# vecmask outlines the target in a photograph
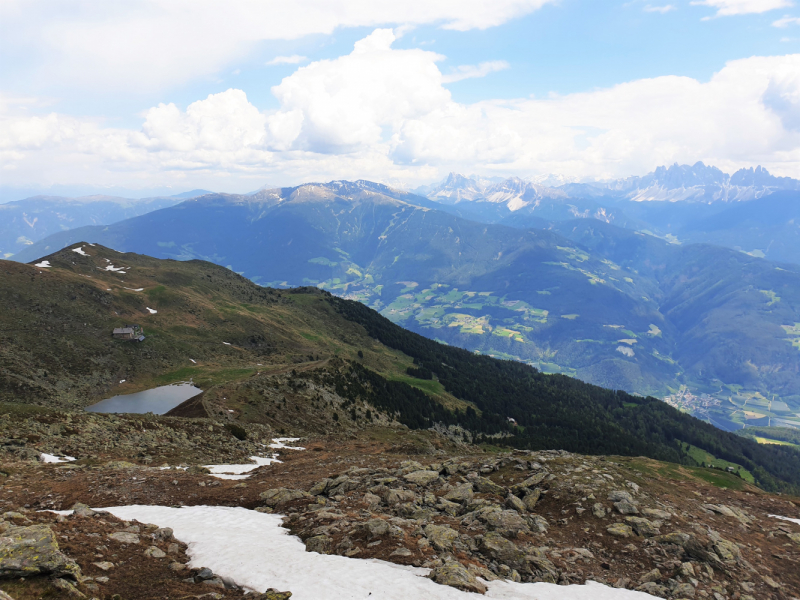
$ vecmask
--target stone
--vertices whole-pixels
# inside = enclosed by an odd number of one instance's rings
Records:
[[[629,492],[622,490],[616,490],[608,493],[608,500],[612,502],[626,501],[632,503],[633,503],[633,498]]]
[[[620,500],[622,501],[614,502],[614,506],[620,514],[627,515],[634,514],[638,514],[638,510],[635,505],[630,502],[625,500]]]
[[[288,591],[282,592],[277,590],[273,588],[271,588],[267,590],[263,594],[259,594],[253,597],[252,600],[289,600],[293,594]]]
[[[595,503],[592,508],[592,514],[597,518],[605,518],[606,514],[606,509],[603,505],[599,503]]]
[[[634,535],[632,528],[628,525],[621,523],[615,523],[607,527],[606,531],[611,535],[617,537],[626,538],[630,537]]]
[[[439,504],[437,504],[437,508],[442,511],[452,516],[456,516],[462,508],[460,504],[443,499],[440,499]]]
[[[415,500],[415,494],[409,490],[404,490],[390,489],[386,494],[384,500],[390,506],[401,503],[412,502]]]
[[[505,494],[505,488],[484,477],[477,477],[473,483],[476,490],[480,493],[485,493],[503,495]]]
[[[137,534],[130,532],[116,532],[109,535],[109,539],[116,541],[123,544],[139,544],[140,540],[139,536]]]
[[[496,532],[489,532],[481,539],[479,550],[483,555],[492,560],[509,566],[518,570],[523,570],[527,571],[527,566],[526,553],[520,549],[512,542],[508,540]]]
[[[799,546],[800,546],[800,533],[790,533],[786,535],[789,539]]]
[[[762,575],[763,580],[770,588],[775,589],[779,589],[783,586],[767,575]]]
[[[71,583],[63,579],[54,579],[51,585],[56,589],[62,592],[65,592],[68,598],[83,599],[87,597],[81,592]]]
[[[672,517],[671,513],[662,510],[649,508],[641,508],[641,513],[647,517],[648,517],[660,520],[668,520]]]
[[[548,474],[544,472],[540,472],[532,476],[520,483],[512,486],[509,488],[511,492],[517,495],[525,495],[529,489],[534,488],[540,483],[541,483]]]
[[[525,507],[529,511],[533,511],[540,498],[541,494],[541,490],[535,488],[527,493],[523,498],[522,501]]]
[[[80,503],[75,503],[72,509],[75,516],[86,518],[92,517],[97,513],[91,509],[87,505]]]
[[[639,579],[640,583],[652,582],[656,582],[662,580],[663,576],[659,569],[655,568],[650,571],[646,573]]]
[[[405,557],[412,556],[413,554],[409,549],[402,547],[393,551],[390,555],[390,556],[394,556]]]
[[[156,546],[150,546],[144,553],[146,557],[155,558],[162,558],[166,556],[166,553],[160,549]]]
[[[98,568],[103,571],[107,571],[115,567],[114,563],[106,561],[101,561],[103,562],[99,562],[91,563]]]
[[[424,529],[425,536],[434,548],[440,552],[451,551],[453,544],[459,537],[459,533],[448,526],[444,525],[435,525],[431,524],[426,526]]]
[[[669,589],[666,587],[658,584],[654,582],[646,582],[634,589],[637,591],[643,592],[655,596],[666,598],[669,593]]]
[[[682,547],[693,537],[689,534],[681,532],[672,532],[667,534],[659,535],[652,537],[653,541],[663,544],[673,544]]]
[[[734,543],[724,539],[720,538],[713,543],[713,548],[715,552],[720,558],[722,560],[726,562],[732,562],[740,560],[741,554],[739,547]]]
[[[679,568],[679,572],[682,577],[691,578],[695,578],[696,574],[693,564],[690,562],[683,562]]]
[[[402,477],[410,483],[413,483],[420,486],[426,486],[439,479],[439,475],[438,471],[423,470],[419,470],[408,473]]]
[[[446,500],[454,502],[465,502],[471,500],[474,495],[473,485],[470,483],[464,483],[455,487],[442,497]]]
[[[378,496],[367,491],[364,496],[364,502],[371,506],[374,506],[379,504],[382,499]]]
[[[80,580],[81,574],[79,566],[71,559],[61,553],[53,531],[47,525],[34,525],[25,527],[10,527],[0,538],[0,578],[7,577],[24,577],[51,574],[58,577],[65,576]]]
[[[530,573],[531,581],[538,582],[553,583],[557,583],[559,577],[559,573],[554,564],[545,558],[538,556],[529,555],[525,557],[528,562],[528,569]]]
[[[258,495],[264,502],[266,506],[272,507],[302,498],[311,496],[312,495],[304,491],[284,488],[278,488],[265,491]]]
[[[625,520],[633,529],[637,534],[643,537],[652,537],[660,534],[659,528],[653,523],[647,519],[639,517],[626,517]]]
[[[314,496],[323,495],[326,491],[333,480],[328,478],[325,478],[318,482],[313,485],[309,490],[309,494]]]
[[[522,513],[526,512],[526,507],[522,500],[513,494],[509,494],[509,495],[506,499],[505,504],[508,508],[516,511]]]
[[[462,565],[457,562],[451,562],[444,565],[437,567],[431,571],[428,577],[438,584],[450,586],[465,591],[484,594],[487,588],[469,571]]]
[[[681,583],[676,586],[672,591],[673,597],[678,598],[694,598],[695,594],[695,590],[694,586],[690,583]]]
[[[172,529],[167,527],[168,528],[158,528],[153,532],[153,536],[155,540],[164,541],[168,541],[174,539],[174,533]]]
[[[544,533],[548,530],[549,525],[546,519],[539,515],[532,515],[525,518],[531,530],[536,533]]]
[[[173,562],[169,564],[169,566],[170,570],[175,571],[182,571],[186,569],[186,565],[183,564],[178,562]]]
[[[316,552],[320,554],[331,554],[331,547],[332,543],[330,537],[323,535],[319,535],[307,539],[305,542],[307,552]]]
[[[511,510],[503,510],[501,511],[493,511],[486,514],[484,518],[487,525],[490,529],[496,531],[502,535],[513,538],[521,533],[531,531],[525,519],[520,516],[518,512]]]
[[[388,534],[390,529],[390,524],[385,520],[377,518],[373,518],[359,525],[359,529],[367,533],[368,538],[373,539]]]
[[[214,574],[212,570],[206,567],[202,567],[197,574],[197,577],[202,580],[210,579],[214,577]]]

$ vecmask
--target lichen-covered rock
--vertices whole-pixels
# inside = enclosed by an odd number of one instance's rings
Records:
[[[505,504],[508,508],[516,511],[522,513],[526,512],[526,507],[522,500],[518,497],[510,493],[506,499]]]
[[[592,508],[592,514],[597,518],[604,518],[606,515],[606,509],[603,505],[599,503],[595,503]]]
[[[669,512],[658,509],[646,508],[641,509],[641,513],[647,517],[648,517],[660,520],[669,520],[673,516]]]
[[[330,538],[324,535],[320,535],[309,538],[305,542],[307,552],[316,552],[320,554],[330,554],[331,552],[332,543]]]
[[[720,538],[713,543],[713,548],[715,552],[720,558],[722,560],[726,562],[733,562],[738,561],[741,557],[741,553],[739,547],[734,543],[724,539]]]
[[[512,493],[518,495],[525,495],[529,490],[534,488],[543,481],[547,474],[545,471],[534,475],[520,483],[512,486],[509,488]]]
[[[274,507],[278,505],[305,497],[310,497],[311,495],[305,491],[283,488],[277,488],[264,491],[258,496],[263,500],[265,505],[270,507]]]
[[[526,516],[526,520],[532,532],[539,533],[544,533],[548,530],[549,525],[546,519],[540,515],[530,515]]]
[[[0,538],[0,577],[25,577],[35,575],[52,574],[56,576],[69,576],[76,579],[80,579],[80,568],[74,561],[60,552],[55,535],[47,525],[33,525],[25,527],[10,527]]]
[[[414,471],[403,476],[406,481],[422,486],[426,486],[439,479],[439,474],[437,471],[423,470]]]
[[[385,520],[377,518],[373,518],[359,525],[359,529],[367,533],[368,538],[373,539],[388,534],[390,530],[390,524]]]
[[[490,529],[497,532],[506,537],[514,538],[521,533],[530,531],[527,521],[521,517],[519,513],[513,510],[503,510],[501,511],[492,511],[485,514],[484,518],[485,522]]]
[[[253,600],[288,600],[292,597],[292,593],[288,591],[282,592],[272,588],[263,593],[253,597]]]
[[[92,517],[97,513],[89,508],[87,505],[80,503],[76,503],[72,508],[74,516],[87,518]]]
[[[491,532],[482,537],[480,544],[480,553],[487,557],[499,563],[505,564],[512,568],[519,570],[525,570],[527,566],[526,553],[497,532]]]
[[[157,547],[155,546],[151,546],[145,551],[145,555],[151,558],[162,558],[166,556],[166,553]]]
[[[426,526],[424,529],[425,536],[436,550],[442,552],[452,550],[453,543],[459,538],[459,533],[448,526],[444,525],[435,525],[431,524]]]
[[[638,510],[634,504],[626,500],[620,500],[622,501],[614,502],[614,506],[619,513],[625,515],[638,514]]]
[[[663,598],[666,598],[669,594],[669,589],[666,587],[658,584],[654,582],[646,582],[636,588],[636,591],[644,592],[645,593]]]
[[[615,523],[606,528],[606,530],[609,534],[616,537],[627,538],[633,536],[634,532],[630,526],[623,523]]]
[[[482,594],[485,594],[487,588],[469,571],[464,566],[457,562],[451,562],[434,569],[429,575],[430,579],[439,584],[454,587],[461,590]]]
[[[474,484],[475,489],[480,493],[485,493],[503,495],[505,494],[505,488],[484,477],[479,477],[475,479]]]
[[[533,511],[541,495],[541,492],[537,487],[529,492],[523,497],[522,501],[525,507],[529,511]]]
[[[652,522],[647,519],[639,517],[626,517],[625,520],[633,529],[637,534],[643,537],[652,537],[660,534],[659,528]]]
[[[326,491],[333,480],[328,478],[324,478],[312,486],[309,491],[309,494],[314,496],[323,495]]]
[[[109,539],[110,539],[123,544],[139,544],[140,540],[138,535],[132,532],[116,532],[109,535]]]
[[[626,501],[632,503],[633,503],[633,498],[629,492],[622,490],[614,490],[608,494],[608,500],[612,502]]]
[[[474,496],[473,485],[470,483],[465,483],[455,487],[444,495],[444,499],[454,502],[463,502],[471,500]]]

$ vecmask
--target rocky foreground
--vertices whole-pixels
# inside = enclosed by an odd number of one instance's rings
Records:
[[[768,516],[800,517],[800,501],[766,493],[734,478],[691,470],[646,459],[584,456],[557,451],[513,452],[455,444],[435,433],[377,429],[341,437],[319,437],[302,440],[305,451],[280,450],[280,463],[259,467],[245,480],[217,479],[202,464],[242,461],[269,442],[271,433],[265,426],[247,426],[246,439],[208,419],[129,418],[76,416],[98,441],[93,445],[63,419],[47,424],[38,419],[11,417],[0,441],[0,589],[15,600],[34,598],[240,598],[246,591],[200,565],[190,568],[186,547],[168,530],[151,524],[121,521],[101,508],[131,504],[236,506],[285,515],[284,525],[304,541],[308,551],[382,560],[428,568],[433,581],[481,594],[492,579],[579,585],[589,580],[665,598],[752,599],[800,599],[800,525]],[[49,464],[41,462],[41,452],[57,454],[70,452],[76,462]],[[289,598],[288,592],[274,590],[247,598]],[[72,510],[70,515],[39,510]]]

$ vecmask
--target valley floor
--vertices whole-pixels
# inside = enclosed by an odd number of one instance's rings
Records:
[[[336,436],[320,436],[274,442],[275,433],[264,426],[247,425],[247,441],[223,440],[222,425],[211,420],[150,417],[148,429],[185,427],[189,433],[178,458],[148,457],[147,461],[124,444],[108,443],[68,462],[41,462],[42,451],[54,456],[82,445],[41,435],[41,423],[28,416],[7,414],[0,444],[0,589],[15,600],[39,598],[169,599],[241,597],[269,599],[296,598],[466,598],[470,592],[497,598],[632,600],[636,598],[790,599],[800,597],[800,499],[768,494],[727,473],[710,469],[690,469],[642,458],[584,456],[558,451],[526,452],[454,444],[432,432],[377,428]],[[49,548],[48,565],[13,553],[24,553],[28,537]],[[235,479],[213,475],[208,464],[249,464]],[[248,456],[270,457],[277,453],[278,462],[257,466]]]

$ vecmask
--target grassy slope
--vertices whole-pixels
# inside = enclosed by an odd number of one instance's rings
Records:
[[[341,300],[313,288],[284,291],[261,288],[222,267],[198,261],[183,262],[165,261],[84,245],[88,258],[66,249],[49,257],[51,269],[0,261],[0,300],[7,309],[0,316],[0,351],[4,366],[0,376],[0,400],[66,406],[85,406],[113,393],[130,392],[189,377],[204,387],[215,385],[224,390],[257,389],[253,373],[307,372],[309,379],[326,384],[351,403],[366,401],[413,427],[428,427],[433,413],[440,422],[458,424],[485,434],[511,435],[505,442],[526,447],[561,448],[588,453],[640,455],[675,461],[689,460],[674,441],[676,437],[752,470],[762,484],[778,490],[781,478],[795,483],[778,448],[768,448],[711,428],[653,399],[639,399],[560,376],[546,376],[522,364],[500,361],[445,346],[399,328],[359,303]],[[140,344],[111,340],[110,329],[130,321],[142,324],[149,339]],[[438,375],[436,380],[415,380],[405,373],[414,360]],[[505,419],[512,415],[522,427],[515,429]],[[109,264],[125,268],[125,273],[105,270]],[[330,361],[332,370],[319,371]]]

